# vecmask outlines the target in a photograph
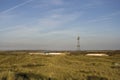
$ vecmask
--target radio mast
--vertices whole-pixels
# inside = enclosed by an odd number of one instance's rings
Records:
[[[80,37],[78,35],[77,40],[77,50],[80,51]]]

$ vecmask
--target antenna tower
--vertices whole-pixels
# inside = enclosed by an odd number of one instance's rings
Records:
[[[77,40],[77,50],[80,51],[80,37],[78,35]]]

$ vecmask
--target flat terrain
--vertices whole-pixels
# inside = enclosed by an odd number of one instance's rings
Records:
[[[80,55],[59,55],[55,56],[45,55],[38,55],[20,54],[11,54],[7,53],[9,54],[0,54],[0,80],[120,80],[120,55],[108,56],[96,57]]]

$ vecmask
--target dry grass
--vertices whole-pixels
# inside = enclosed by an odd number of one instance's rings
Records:
[[[119,65],[117,68],[114,64],[115,63],[120,63],[120,57],[119,55],[115,56],[97,57],[85,56],[81,55],[77,55],[53,56],[36,55],[22,54],[16,54],[18,55],[12,54],[13,55],[9,54],[5,55],[0,55],[0,80],[119,80],[120,78],[120,69]]]

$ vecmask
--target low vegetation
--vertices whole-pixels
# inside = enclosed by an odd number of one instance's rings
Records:
[[[60,55],[56,56],[48,55],[32,55],[26,54],[29,52],[23,51],[12,51],[14,52],[6,51],[0,51],[0,80],[119,80],[120,78],[120,56],[119,51],[113,52],[105,52],[107,53],[111,55],[111,56],[94,57],[90,56],[86,56],[83,54],[79,54],[79,52],[76,52],[77,54],[72,54],[75,53],[75,52],[71,52],[73,53],[68,55]],[[87,52],[82,52],[85,53],[89,53]],[[114,54],[115,52],[115,56]]]

